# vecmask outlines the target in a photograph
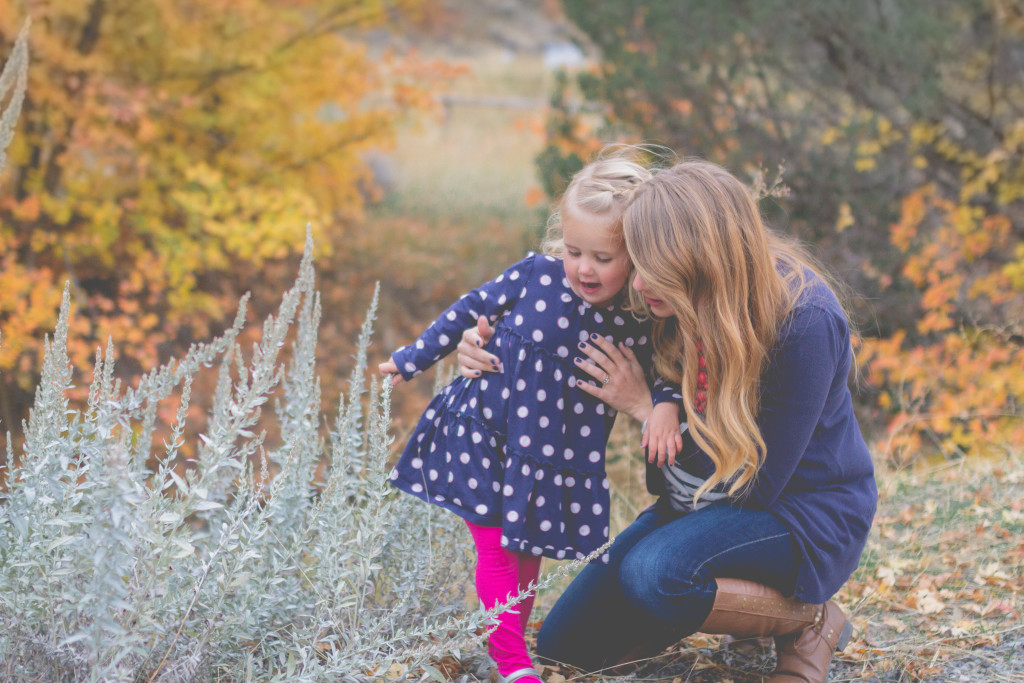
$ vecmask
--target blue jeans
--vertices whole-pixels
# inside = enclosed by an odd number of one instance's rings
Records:
[[[614,664],[635,647],[646,643],[656,652],[699,630],[712,608],[717,588],[715,577],[727,577],[751,580],[792,595],[799,563],[799,552],[790,531],[768,512],[715,503],[686,515],[651,507],[617,536],[609,551],[609,564],[592,563],[585,567],[556,601],[538,634],[537,655],[591,672]]]

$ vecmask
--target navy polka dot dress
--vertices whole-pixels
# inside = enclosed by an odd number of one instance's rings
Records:
[[[559,559],[583,558],[608,540],[609,482],[605,473],[605,447],[616,412],[575,385],[593,378],[574,366],[573,357],[583,355],[576,345],[594,333],[631,347],[644,367],[650,366],[651,350],[649,327],[615,305],[597,308],[583,301],[571,290],[559,258],[532,254],[491,281],[465,295],[434,322],[414,344],[398,349],[392,356],[405,380],[410,379],[456,348],[464,330],[474,325],[479,315],[486,315],[496,330],[486,349],[500,358],[504,373],[486,373],[478,379],[457,378],[429,403],[390,478],[397,488],[450,510],[479,525],[503,528],[502,545],[508,549]],[[672,388],[659,382],[655,392],[655,401],[671,399]]]

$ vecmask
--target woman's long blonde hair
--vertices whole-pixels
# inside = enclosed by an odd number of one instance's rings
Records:
[[[804,251],[766,229],[750,189],[720,166],[698,159],[688,159],[660,172],[638,189],[623,215],[624,237],[636,270],[656,298],[662,298],[675,314],[673,318],[654,320],[655,368],[662,377],[680,383],[691,436],[713,461],[716,473],[699,489],[694,499],[721,482],[728,482],[731,495],[742,491],[754,480],[765,454],[765,444],[756,421],[759,410],[760,379],[783,322],[806,285],[805,268],[818,272]],[[698,341],[706,358],[707,402],[703,416],[694,407],[698,371]],[[650,316],[650,309],[639,294],[631,289],[631,307]]]

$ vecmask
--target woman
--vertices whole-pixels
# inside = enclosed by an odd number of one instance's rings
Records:
[[[856,568],[874,515],[877,498],[871,459],[858,427],[847,382],[852,358],[847,320],[830,286],[802,252],[767,230],[746,187],[724,169],[702,160],[687,160],[658,173],[638,190],[622,218],[626,245],[635,267],[632,297],[635,312],[654,318],[655,371],[682,386],[683,446],[677,457],[648,464],[647,487],[660,498],[615,539],[608,564],[588,564],[554,605],[538,635],[538,654],[591,671],[648,656],[694,632],[775,637],[778,664],[770,681],[824,681],[833,651],[845,646],[851,627],[831,598]],[[597,339],[579,346],[594,363],[579,365],[600,381],[578,385],[618,410],[644,421],[653,409],[643,372],[629,349]],[[460,352],[464,373],[490,367],[479,328],[466,333]]]

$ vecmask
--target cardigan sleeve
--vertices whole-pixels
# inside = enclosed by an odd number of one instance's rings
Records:
[[[532,274],[535,256],[531,254],[522,260],[511,266],[494,279],[468,292],[450,306],[411,344],[399,348],[391,354],[403,378],[407,381],[420,374],[456,348],[461,338],[463,331],[475,325],[478,317],[485,314],[492,324],[520,298]]]
[[[747,504],[767,510],[786,487],[804,456],[819,424],[832,387],[837,381],[845,384],[850,365],[848,326],[842,316],[812,304],[799,309],[788,325],[762,377],[760,409],[758,423],[765,446],[764,461],[753,484],[744,497]]]

